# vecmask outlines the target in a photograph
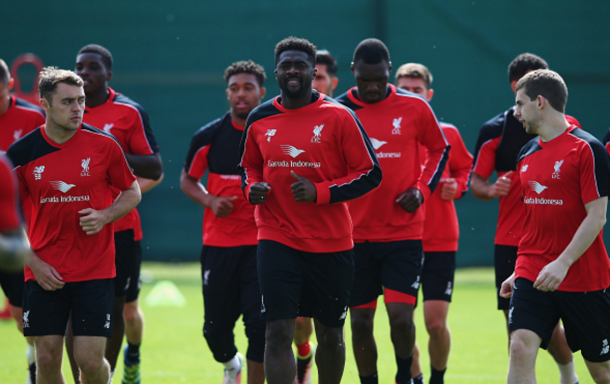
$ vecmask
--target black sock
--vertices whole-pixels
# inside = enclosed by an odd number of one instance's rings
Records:
[[[411,373],[410,371],[413,359],[413,356],[408,357],[410,358],[404,359],[401,358],[397,355],[395,355],[397,365],[396,384],[411,384]]]
[[[431,368],[431,373],[430,380],[429,384],[443,384],[444,382],[444,375],[446,371],[447,368],[441,371],[437,370],[432,367]]]
[[[413,379],[413,384],[424,384],[423,375],[424,374],[421,374],[414,378]]]
[[[132,362],[138,362],[140,357],[140,353],[139,351],[140,345],[135,345],[128,342],[128,348],[127,346],[126,356],[127,360],[131,361]]]
[[[378,384],[378,375],[376,372],[375,374],[368,376],[365,377],[361,376],[360,377],[361,384]]]

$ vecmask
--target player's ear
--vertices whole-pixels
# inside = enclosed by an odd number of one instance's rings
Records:
[[[10,78],[8,85],[9,92],[10,90],[11,92],[14,86],[15,80],[14,78]]]
[[[434,93],[434,91],[435,90],[431,89],[427,91],[427,95],[426,99],[429,103],[431,101]]]
[[[260,88],[260,99],[263,99],[265,96],[266,92],[266,88],[265,87],[261,87],[263,88]]]
[[[332,80],[331,84],[331,89],[333,90],[337,87],[339,80],[337,77],[333,77]]]
[[[113,76],[113,72],[111,71],[109,71],[107,72],[106,81],[110,81],[111,80]]]

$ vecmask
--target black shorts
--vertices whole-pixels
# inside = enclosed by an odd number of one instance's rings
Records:
[[[581,350],[583,358],[592,362],[604,362],[610,360],[610,289],[590,292],[567,292],[563,291],[543,292],[533,288],[533,282],[523,278],[518,278],[515,282],[515,289],[512,296],[509,320],[509,328],[510,332],[520,329],[526,329],[534,332],[542,338],[541,347],[546,349],[554,329],[560,319],[562,320],[568,345],[573,352]]]
[[[123,231],[115,232],[114,237],[116,254],[115,261],[116,268],[115,287],[114,289],[116,297],[126,296],[126,302],[135,301],[138,297],[141,285],[140,278],[140,270],[142,258],[142,254],[140,242],[134,240],[134,230],[125,230]]]
[[[342,327],[345,321],[354,274],[353,254],[352,250],[330,253],[313,253],[297,250],[277,242],[266,240],[260,240],[258,247],[258,270],[262,296],[261,316],[265,320],[285,319],[296,318],[297,316],[312,317],[329,327]]]
[[[497,307],[500,310],[508,310],[510,306],[510,299],[504,298],[499,295],[501,284],[514,272],[518,248],[517,246],[496,245],[494,251],[494,258],[495,280],[496,285]]]
[[[451,302],[454,284],[454,280],[456,265],[456,252],[425,252],[424,264],[421,278],[423,297],[423,301],[434,300],[438,300]]]
[[[392,242],[373,242],[357,243],[354,248],[354,254],[355,274],[350,303],[350,307],[356,307],[368,304],[376,300],[378,296],[385,293],[385,302],[402,302],[415,305],[421,280],[424,254],[421,240],[405,240]],[[387,294],[392,291],[392,298]]]
[[[23,328],[25,336],[64,335],[69,316],[71,312],[74,336],[91,336],[110,337],[112,332],[112,313],[114,302],[114,287],[113,278],[66,283],[63,288],[55,291],[45,291],[36,281],[30,280],[25,283],[23,314]]]
[[[5,296],[7,297],[9,301],[12,306],[22,308],[24,285],[24,271],[14,273],[0,272],[0,286],[1,286]]]

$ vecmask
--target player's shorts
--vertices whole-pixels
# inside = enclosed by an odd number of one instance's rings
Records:
[[[70,313],[72,318],[74,336],[90,336],[111,337],[113,321],[111,317],[114,303],[114,286],[113,279],[88,280],[87,281],[66,283],[62,289],[51,291],[44,290],[36,281],[30,280],[25,283],[23,307],[23,328],[25,336],[64,335]]]
[[[568,345],[573,352],[580,350],[585,359],[592,362],[604,362],[610,360],[610,289],[590,292],[567,292],[563,291],[543,292],[533,288],[533,282],[523,278],[516,278],[509,315],[509,328],[510,332],[520,329],[526,329],[534,332],[542,338],[541,347],[546,349],[550,341],[554,329],[560,319],[562,320]]]
[[[0,286],[1,286],[5,296],[7,297],[9,301],[12,306],[21,308],[23,299],[24,283],[25,280],[23,271],[14,273],[0,272]]]
[[[421,240],[404,240],[391,242],[368,242],[355,244],[354,251],[355,274],[350,303],[350,307],[358,307],[376,301],[377,297],[385,292],[385,302],[401,302],[415,305],[421,280],[424,255]]]
[[[313,253],[297,250],[277,242],[266,240],[260,240],[258,247],[258,270],[262,296],[261,316],[265,320],[285,319],[296,318],[297,316],[312,317],[329,327],[342,327],[345,322],[354,275],[353,254],[352,250],[330,253]]]
[[[140,270],[142,258],[141,246],[139,241],[134,240],[134,230],[125,230],[114,233],[115,247],[116,253],[115,262],[116,268],[115,287],[114,291],[116,297],[126,296],[126,302],[135,301],[138,297],[141,285],[140,280]]]
[[[234,339],[234,328],[238,319],[242,314],[248,340],[247,359],[258,362],[263,362],[264,356],[266,322],[260,318],[261,298],[257,269],[257,246],[252,246],[224,247],[204,246],[201,255],[202,275],[204,306],[204,335],[216,360],[220,362],[225,362],[231,359],[237,352]]]
[[[456,251],[451,252],[424,252],[425,256],[421,280],[422,283],[423,301],[434,300],[438,300],[451,302],[454,284],[454,280],[456,265]]]
[[[515,263],[516,263],[518,247],[516,246],[497,245],[496,243],[494,251],[494,258],[495,280],[496,285],[497,307],[500,310],[508,310],[510,306],[510,299],[504,298],[499,295],[500,291],[501,285],[507,278],[511,276],[515,269]]]

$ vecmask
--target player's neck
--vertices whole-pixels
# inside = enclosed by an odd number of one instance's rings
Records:
[[[75,129],[67,129],[61,126],[56,124],[48,118],[44,127],[46,135],[53,141],[58,144],[62,144],[66,142],[72,138],[76,133],[79,129],[73,130]]]
[[[242,119],[236,116],[235,114],[231,113],[231,120],[233,124],[239,127],[245,127],[246,123],[246,119]]]
[[[99,90],[94,92],[90,92],[86,93],[86,105],[90,108],[94,108],[105,103],[108,99],[110,93],[107,86],[105,86]]]
[[[7,112],[11,105],[11,99],[10,95],[7,95],[5,101],[4,99],[1,103],[0,101],[0,116],[4,115]]]
[[[312,97],[312,91],[311,86],[308,91],[298,98],[294,98],[288,97],[282,91],[282,106],[287,109],[296,109],[301,108],[311,103]]]
[[[569,129],[570,125],[565,118],[565,115],[561,113],[556,113],[558,114],[553,114],[547,117],[539,130],[538,134],[543,142],[547,142],[552,140],[556,138],[562,134],[568,129]]]

